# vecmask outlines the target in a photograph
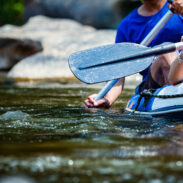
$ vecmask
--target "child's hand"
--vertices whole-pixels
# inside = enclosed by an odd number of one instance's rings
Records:
[[[87,100],[84,101],[85,108],[89,108],[100,107],[108,107],[106,108],[110,107],[110,103],[108,99],[107,98],[103,98],[97,101],[95,101],[95,99],[97,95],[98,94],[93,94],[89,96]]]
[[[173,9],[174,13],[179,14],[183,16],[183,0],[174,0],[172,4],[168,4],[169,9]]]

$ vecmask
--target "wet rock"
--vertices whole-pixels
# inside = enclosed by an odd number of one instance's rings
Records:
[[[25,19],[26,20],[32,16],[39,15],[45,15],[50,17],[59,18],[70,18],[78,21],[84,24],[91,25],[98,28],[116,28],[122,18],[128,14],[133,8],[139,5],[140,5],[140,0],[85,0],[32,0],[26,0],[25,7],[24,15]]]
[[[24,176],[5,176],[0,178],[0,183],[35,183],[35,181],[31,178]]]
[[[5,38],[0,38],[0,70],[8,70],[12,68],[15,64],[24,58],[39,52],[42,51],[42,47],[40,42],[38,41],[34,41],[30,39],[23,39]]]

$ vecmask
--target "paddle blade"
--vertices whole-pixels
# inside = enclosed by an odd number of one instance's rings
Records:
[[[150,57],[135,59],[129,59],[121,62],[101,65],[96,67],[82,69],[81,66],[82,65],[86,63],[91,65],[92,64],[97,65],[101,63],[107,63],[107,62],[123,58],[128,54],[136,53],[143,50],[148,49],[147,47],[137,44],[131,43],[119,43],[117,44],[113,44],[94,48],[74,53],[69,57],[69,65],[71,70],[76,77],[80,80],[88,84],[102,82],[111,80],[131,75],[144,70],[145,69],[151,64],[154,58],[154,57],[150,56]]]

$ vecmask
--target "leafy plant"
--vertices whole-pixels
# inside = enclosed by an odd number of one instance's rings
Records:
[[[0,25],[7,24],[21,24],[23,19],[23,14],[24,4],[23,0],[0,0]]]

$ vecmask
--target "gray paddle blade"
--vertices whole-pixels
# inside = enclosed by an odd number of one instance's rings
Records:
[[[76,77],[80,80],[84,82],[89,84],[102,82],[111,80],[131,75],[142,71],[148,67],[152,62],[154,58],[154,56],[147,57],[145,58],[133,59],[129,59],[121,62],[115,63],[106,64],[90,68],[86,68],[84,69],[80,67],[85,63],[91,63],[97,65],[97,64],[106,62],[106,60],[110,61],[124,58],[128,54],[136,53],[143,50],[147,49],[148,48],[142,45],[131,43],[119,43],[117,44],[113,44],[94,48],[74,53],[69,57],[69,65],[71,70]]]

